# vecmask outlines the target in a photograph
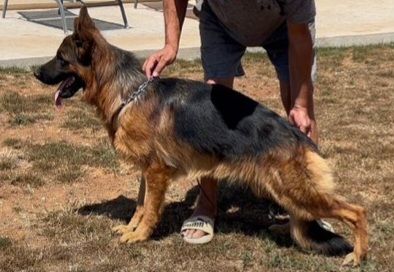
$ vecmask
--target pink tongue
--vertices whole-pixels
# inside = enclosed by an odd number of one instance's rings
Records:
[[[62,99],[60,96],[60,90],[57,90],[56,94],[55,92],[55,106],[59,109],[63,106]]]
[[[69,85],[70,84],[74,81],[74,77],[70,78],[68,78],[61,82],[61,83],[58,88],[56,93],[55,94],[55,106],[59,109],[63,106],[62,99],[60,96],[61,91],[65,88],[65,86]]]

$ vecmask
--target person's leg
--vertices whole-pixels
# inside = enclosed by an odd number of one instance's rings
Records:
[[[210,218],[215,218],[217,214],[217,187],[218,185],[216,180],[209,178],[202,178],[200,181],[200,191],[196,207],[193,212],[191,217],[202,216],[206,216]],[[233,88],[234,77],[227,78],[213,78],[205,81],[209,84],[220,84],[230,88]],[[182,232],[182,235],[189,238],[198,238],[202,237],[207,234],[200,230],[189,229]]]
[[[232,88],[235,76],[239,76],[244,74],[240,61],[244,53],[246,48],[235,41],[228,35],[222,25],[210,9],[208,3],[204,1],[199,15],[201,43],[201,55],[205,81],[209,84],[220,84]],[[217,181],[209,178],[203,178],[200,182],[200,193],[198,198],[197,205],[191,217],[200,216],[205,216],[214,219],[217,213]],[[181,233],[184,237],[196,239],[204,236],[206,233],[200,230],[194,229],[187,229]]]
[[[263,45],[264,48],[267,52],[268,56],[270,60],[274,66],[277,73],[282,103],[288,117],[290,111],[294,104],[291,97],[290,80],[289,64],[288,55],[288,38],[287,27],[285,23],[277,29],[267,40]],[[311,126],[311,138],[317,145],[318,141],[318,134],[314,111],[313,101],[310,106],[309,112],[312,123]],[[312,78],[314,82],[316,75],[316,61],[314,57],[314,61],[312,69]],[[314,30],[314,22],[311,22],[310,25],[311,34],[314,40],[315,31]]]
[[[210,178],[202,178],[200,181],[200,190],[197,202],[197,205],[192,214],[191,217],[205,216],[214,219],[217,214],[217,181]],[[181,233],[185,237],[195,239],[200,238],[208,234],[203,231],[196,229],[187,229]]]
[[[291,109],[291,99],[290,86],[289,82],[279,80],[279,85],[281,97],[282,104],[286,112],[286,114],[288,117]]]
[[[229,77],[227,78],[216,78],[208,79],[205,81],[209,84],[218,84],[223,85],[229,88],[233,88],[234,78],[235,77]]]
[[[269,58],[275,68],[279,82],[280,91],[282,103],[287,115],[288,116],[292,107],[293,107],[294,103],[291,98],[290,79],[288,52],[288,36],[286,23],[284,24],[274,32],[263,45],[264,49],[266,50]],[[311,128],[311,137],[312,141],[318,144],[318,131],[314,111],[314,104],[313,100],[309,110],[312,121]],[[316,56],[314,56],[311,73],[312,81],[315,82],[317,74],[316,63]],[[335,231],[330,224],[320,219],[318,223],[323,227],[333,232]],[[309,25],[313,42],[315,42],[315,24],[313,20]],[[278,228],[281,232],[285,228],[280,227]]]

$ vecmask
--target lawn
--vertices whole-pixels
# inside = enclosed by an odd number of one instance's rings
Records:
[[[15,69],[1,69],[0,77],[0,271],[241,271],[359,271],[351,268],[341,268],[342,257],[327,257],[302,251],[291,242],[290,237],[274,237],[267,229],[273,221],[268,212],[270,201],[256,198],[246,189],[221,184],[219,198],[219,213],[214,241],[206,245],[195,246],[184,243],[178,233],[183,220],[191,214],[198,191],[195,181],[186,180],[170,186],[162,221],[150,241],[131,245],[120,244],[118,236],[111,233],[111,227],[128,221],[135,207],[138,190],[138,174],[125,162],[118,160],[109,143],[106,132],[95,115],[94,109],[80,101],[80,95],[66,102],[64,110],[58,111],[53,106],[54,87],[46,87],[35,80],[30,71]],[[368,260],[361,266],[361,271],[392,271],[394,262],[394,44],[390,45],[318,50],[318,79],[315,92],[316,109],[320,135],[320,149],[334,169],[338,191],[348,199],[367,208],[370,238],[370,250]],[[283,115],[275,73],[266,56],[262,54],[248,54],[243,61],[247,76],[236,81],[236,88]],[[166,70],[166,76],[203,79],[200,62],[179,61]],[[331,221],[337,231],[350,238],[350,232],[344,225]]]

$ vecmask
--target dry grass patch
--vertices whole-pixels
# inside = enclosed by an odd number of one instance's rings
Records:
[[[2,143],[10,147],[15,147],[14,151],[11,149],[8,153],[13,155],[0,157],[0,170],[5,167],[5,170],[13,170],[13,172],[8,172],[8,177],[5,173],[0,172],[8,180],[14,185],[26,185],[28,184],[36,186],[43,185],[44,181],[66,183],[77,181],[84,176],[85,171],[90,167],[103,169],[107,171],[116,171],[119,167],[118,159],[113,149],[108,143],[104,141],[92,146],[82,146],[64,142],[47,142],[43,144],[36,144],[15,139],[7,139]],[[17,167],[15,153],[24,154],[19,156],[19,159],[24,161],[29,164],[23,169]]]
[[[0,112],[6,112],[9,116],[9,123],[14,126],[22,126],[53,119],[53,115],[48,111],[51,101],[48,96],[44,95],[40,95],[30,96],[26,97],[15,92],[6,93],[0,97]]]
[[[138,183],[131,183],[137,174],[128,170],[127,165],[119,165],[115,155],[108,143],[105,131],[100,127],[92,109],[79,102],[78,97],[66,102],[64,114],[54,114],[54,119],[40,119],[37,115],[44,109],[44,114],[52,114],[51,102],[54,89],[38,84],[30,73],[18,70],[0,70],[0,121],[6,129],[0,137],[2,144],[0,148],[0,207],[2,214],[0,221],[0,268],[5,271],[247,271],[359,271],[340,267],[342,258],[326,257],[299,250],[288,237],[274,237],[266,229],[273,221],[268,211],[271,202],[255,198],[247,190],[221,185],[219,193],[219,215],[216,224],[216,234],[212,243],[200,246],[186,245],[178,235],[182,221],[191,215],[198,187],[183,189],[178,184],[171,186],[167,204],[163,212],[163,219],[150,241],[134,245],[120,245],[118,238],[109,231],[112,226],[127,222],[135,208]],[[391,271],[394,266],[394,214],[394,147],[394,75],[394,45],[318,50],[318,79],[315,96],[317,117],[320,133],[320,148],[335,170],[338,191],[352,201],[367,207],[370,226],[370,252],[368,261],[361,267],[360,271]],[[236,81],[236,88],[283,114],[274,70],[265,54],[247,54],[243,61],[247,75]],[[204,77],[200,62],[179,61],[166,70],[166,75],[200,80]],[[36,120],[27,126],[11,125],[17,113]],[[334,222],[334,227],[349,238],[350,232],[344,225]],[[21,191],[17,188],[28,186],[38,189]],[[24,230],[24,237],[13,234],[18,230]],[[91,187],[83,188],[85,182]],[[57,198],[49,199],[53,193]],[[4,229],[10,230],[5,236]],[[84,175],[88,171],[93,175]]]
[[[66,120],[63,122],[62,127],[67,129],[74,130],[84,130],[88,129],[94,132],[99,130],[102,129],[102,125],[93,111],[88,108],[84,109],[80,108],[76,110],[74,109],[67,112]]]

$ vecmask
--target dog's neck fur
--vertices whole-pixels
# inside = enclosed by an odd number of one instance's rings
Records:
[[[89,81],[86,87],[85,98],[87,102],[96,106],[99,114],[103,120],[106,127],[112,137],[116,131],[117,118],[122,106],[122,101],[133,92],[137,91],[139,85],[147,79],[140,67],[140,63],[132,53],[122,50],[111,45],[106,42],[106,46],[101,45],[94,48],[91,68],[95,75]],[[111,65],[103,65],[103,63],[111,63]],[[115,67],[115,69],[109,70],[110,67]]]

